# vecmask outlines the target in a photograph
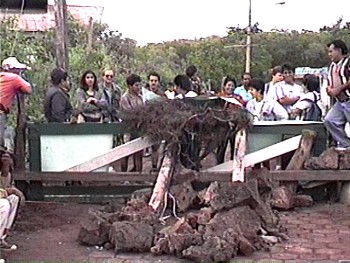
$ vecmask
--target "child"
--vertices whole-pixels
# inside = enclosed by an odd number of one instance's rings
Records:
[[[248,101],[247,106],[246,104],[246,109],[254,115],[254,121],[270,121],[287,120],[289,116],[286,110],[278,102],[268,98],[264,98],[265,86],[264,82],[259,80],[252,80],[249,85],[248,89],[251,94],[253,98],[252,100]]]
[[[311,121],[320,121],[322,116],[322,112],[320,108],[317,103],[320,99],[319,88],[320,90],[320,83],[318,77],[312,74],[308,74],[304,76],[303,83],[306,89],[307,93],[302,95],[292,108],[292,112],[291,113],[292,117],[300,120]]]

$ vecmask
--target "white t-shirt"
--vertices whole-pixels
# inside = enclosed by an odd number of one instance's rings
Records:
[[[289,116],[287,112],[277,101],[268,99],[262,99],[264,100],[258,102],[256,99],[253,99],[247,102],[246,108],[248,111],[254,115],[254,120],[265,121],[286,120],[290,117]]]
[[[288,84],[283,81],[278,85],[276,85],[276,94],[277,100],[279,100],[285,97],[292,98],[301,97],[301,96],[303,93],[303,88],[299,85],[294,83],[293,85]],[[293,105],[282,105],[287,111],[289,113],[291,112],[292,108]]]

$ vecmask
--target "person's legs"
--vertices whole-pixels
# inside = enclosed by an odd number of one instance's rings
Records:
[[[9,200],[10,205],[10,209],[7,223],[6,227],[6,231],[8,231],[11,227],[12,226],[16,216],[19,202],[20,199],[19,198],[17,195],[12,194],[7,197],[8,202]],[[2,238],[6,238],[6,234],[8,233],[4,232]]]
[[[1,198],[0,201],[0,237],[4,236],[6,233],[6,231],[5,231],[8,225],[9,218],[11,207],[9,200],[8,200],[5,198]]]
[[[324,124],[334,140],[337,142],[337,146],[340,147],[350,147],[350,140],[347,136],[346,132],[345,131],[345,125],[347,121],[350,121],[350,102],[341,103],[337,101],[327,114],[324,121]]]
[[[152,145],[152,153],[151,157],[152,161],[152,169],[157,169],[158,167],[159,151],[158,153],[159,148],[159,144],[154,144],[156,145]]]
[[[143,150],[142,150],[138,152],[136,152],[133,156],[134,166],[133,171],[138,172],[142,172],[143,166]]]
[[[5,133],[7,122],[7,116],[4,112],[0,110],[0,152],[6,150],[5,145]]]

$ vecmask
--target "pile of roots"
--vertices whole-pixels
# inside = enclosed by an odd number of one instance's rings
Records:
[[[184,134],[195,135],[199,141],[208,142],[225,136],[229,131],[231,133],[238,129],[248,126],[252,120],[251,114],[247,111],[238,107],[226,107],[224,100],[218,99],[199,98],[195,99],[174,100],[160,101],[154,101],[143,106],[137,107],[131,110],[121,112],[121,117],[126,124],[126,128],[131,132],[138,131],[139,134],[146,136],[156,143],[165,140],[169,146],[180,144],[183,140]]]
[[[238,254],[248,256],[258,250],[267,250],[274,244],[287,238],[286,230],[281,224],[277,213],[274,209],[282,204],[275,193],[281,190],[271,179],[269,171],[264,170],[259,172],[253,171],[248,174],[246,183],[238,182],[213,182],[205,189],[196,192],[193,186],[193,182],[187,181],[170,187],[168,202],[161,213],[155,213],[148,204],[152,190],[148,189],[138,191],[124,204],[116,201],[100,210],[91,210],[89,214],[90,220],[89,224],[82,226],[77,240],[86,245],[103,246],[107,249],[114,249],[115,253],[130,252],[150,252],[157,255],[164,254],[175,255],[181,258],[199,261],[226,261],[232,259]]]

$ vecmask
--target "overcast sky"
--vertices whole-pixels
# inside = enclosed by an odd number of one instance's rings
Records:
[[[248,0],[137,0],[66,0],[67,4],[90,5],[104,6],[102,20],[107,23],[111,29],[120,31],[125,37],[133,38],[141,45],[148,43],[154,43],[184,38],[191,39],[214,35],[225,36],[228,26],[237,26],[246,27],[248,23]],[[252,0],[252,22],[259,22],[261,28],[266,31],[275,28],[294,29],[299,30],[304,29],[317,30],[324,25],[331,25],[336,22],[339,17],[343,17],[345,21],[350,21],[350,0],[334,0],[330,2],[317,0],[285,0],[285,5],[275,5],[282,0]],[[49,0],[50,4],[54,0]]]

